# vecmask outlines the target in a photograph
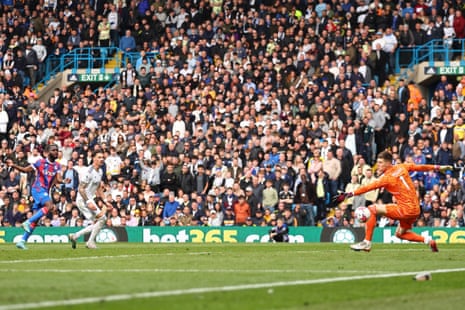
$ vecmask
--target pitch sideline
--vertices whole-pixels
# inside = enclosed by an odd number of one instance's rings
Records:
[[[411,276],[417,274],[419,271],[413,272],[389,273],[384,274],[364,275],[345,277],[328,278],[308,280],[290,281],[284,281],[268,283],[263,283],[240,285],[217,287],[196,288],[175,290],[158,292],[148,292],[129,294],[121,294],[97,297],[81,298],[69,300],[55,301],[48,301],[32,303],[6,305],[0,306],[0,310],[36,309],[50,307],[67,306],[87,304],[102,302],[110,302],[134,299],[185,295],[188,294],[197,294],[217,292],[228,292],[249,289],[255,289],[270,288],[294,285],[300,285],[321,284],[333,282],[339,282],[359,280],[385,278],[405,276]],[[464,272],[465,268],[456,268],[454,269],[445,269],[429,270],[432,274],[439,273]]]
[[[287,272],[302,273],[302,270],[282,269],[255,269],[251,270],[245,269],[162,269],[119,269],[81,269],[77,270],[71,269],[10,269],[12,268],[4,269],[0,268],[0,273],[8,272],[11,273],[19,272],[38,273],[110,273],[121,272],[132,273],[136,272],[145,273],[248,273],[246,274],[255,273],[283,273]],[[337,270],[337,273],[353,273],[362,274],[360,273],[379,274],[386,273],[386,271],[349,270]],[[315,270],[307,269],[304,273],[334,273],[334,270],[320,270],[322,269]]]

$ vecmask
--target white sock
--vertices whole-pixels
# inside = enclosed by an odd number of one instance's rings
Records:
[[[99,219],[97,222],[92,225],[93,227],[91,234],[88,240],[88,242],[95,242],[95,239],[98,234],[104,225],[105,221],[106,220]]]
[[[93,225],[90,225],[82,229],[76,233],[75,232],[75,237],[76,239],[83,235],[92,231],[93,227],[96,224],[91,224]]]
[[[424,236],[424,242],[425,244],[429,244],[432,239],[430,236],[426,236],[425,238]]]

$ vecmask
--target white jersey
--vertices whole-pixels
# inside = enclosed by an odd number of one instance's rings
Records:
[[[92,166],[88,166],[84,171],[83,178],[79,181],[82,183],[87,184],[85,189],[88,199],[92,199],[94,198],[99,187],[102,181],[103,173],[102,169],[94,170],[96,169]],[[77,198],[81,198],[82,200],[82,196],[79,192]]]
[[[103,173],[102,169],[95,170],[94,166],[90,166],[84,169],[83,177],[79,182],[87,184],[85,188],[86,194],[88,199],[94,199],[97,191],[102,181]],[[76,204],[81,212],[87,220],[91,221],[95,220],[96,216],[100,211],[98,207],[97,210],[91,210],[87,207],[87,203],[79,192],[78,192],[76,200]]]

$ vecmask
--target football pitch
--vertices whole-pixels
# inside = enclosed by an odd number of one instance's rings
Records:
[[[98,250],[87,250],[81,242],[76,250],[72,250],[69,244],[30,244],[28,251],[19,251],[11,244],[0,244],[0,310],[32,309],[248,309],[453,309],[462,305],[465,286],[464,245],[439,245],[440,253],[432,253],[427,246],[420,244],[374,244],[371,253],[350,251],[347,244],[318,243],[290,244],[154,244],[120,243],[100,244]],[[432,280],[419,282],[411,278],[422,271],[431,271]]]

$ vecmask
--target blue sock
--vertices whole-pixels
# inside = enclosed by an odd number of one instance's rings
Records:
[[[34,223],[38,221],[43,215],[45,215],[43,211],[43,208],[42,208],[38,210],[39,211],[35,213],[28,221],[30,223]]]
[[[22,239],[25,243],[26,242],[32,233],[32,229],[31,228],[31,233],[26,232],[23,234]]]

